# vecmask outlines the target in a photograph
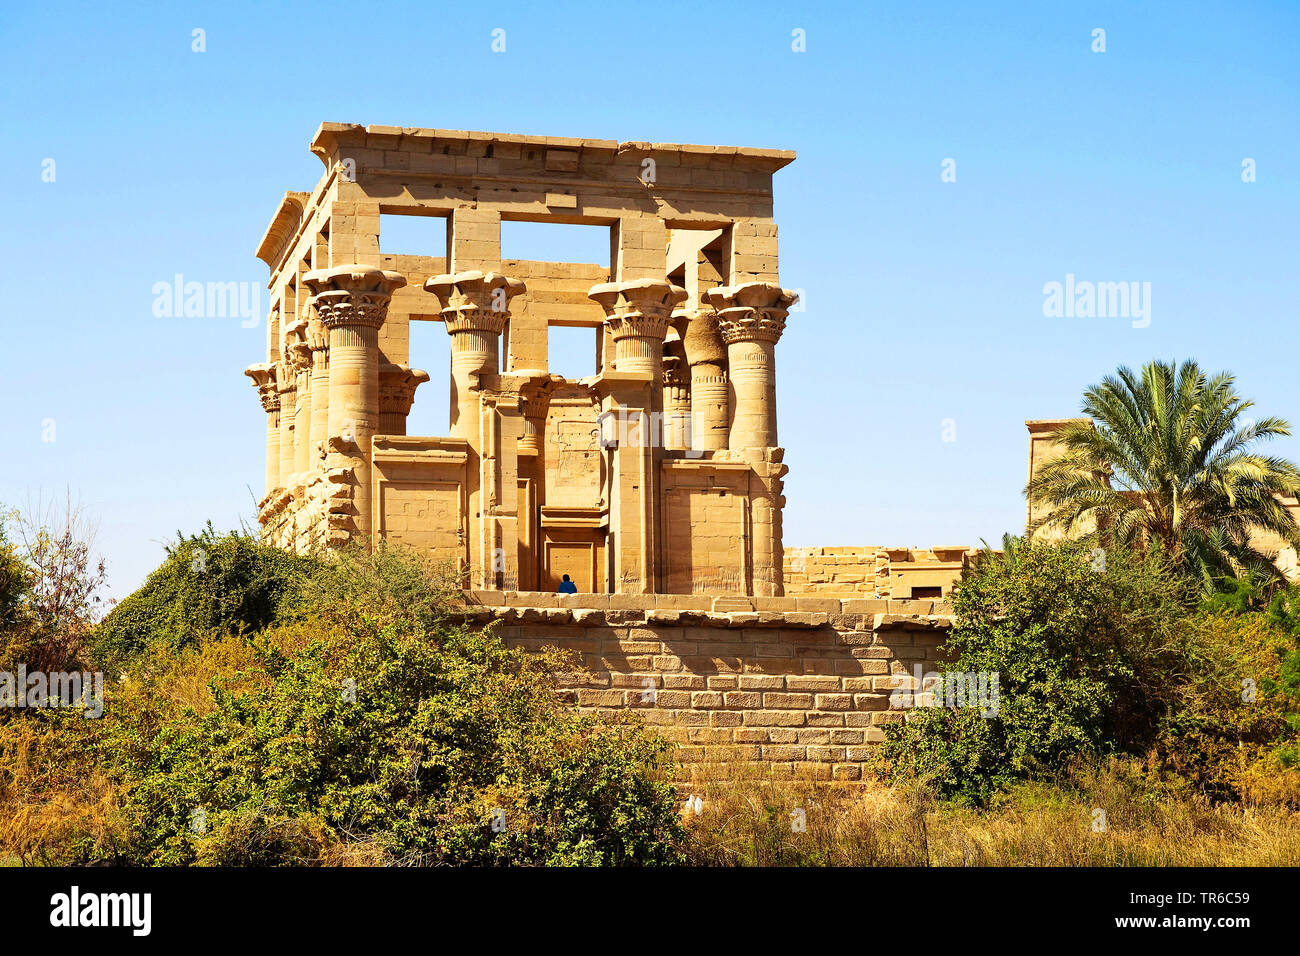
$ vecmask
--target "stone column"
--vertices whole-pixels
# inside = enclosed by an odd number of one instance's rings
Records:
[[[314,317],[309,320],[306,332],[306,340],[310,349],[311,371],[310,377],[312,401],[311,406],[310,429],[308,438],[309,458],[313,468],[318,458],[319,450],[328,439],[329,389],[328,349],[328,332],[319,318]]]
[[[497,462],[489,462],[484,452],[481,483],[485,491],[483,509],[492,508],[493,488],[497,502],[494,510],[484,510],[496,529],[493,533],[504,551],[505,562],[492,568],[501,575],[489,590],[508,584],[523,591],[537,588],[539,526],[535,510],[540,482],[544,472],[543,441],[552,388],[561,378],[541,369],[526,369],[499,375],[497,391],[484,395],[484,405],[495,403],[495,420],[485,420],[483,447],[488,448],[487,428],[499,429],[500,441],[495,453]]]
[[[276,386],[280,401],[279,430],[279,452],[280,456],[279,475],[279,485],[287,488],[294,472],[296,462],[295,457],[294,437],[296,402],[296,371],[290,363],[288,355],[282,352],[281,358],[275,365],[277,383]]]
[[[542,456],[546,420],[549,409],[550,396],[549,377],[528,383],[521,388],[524,402],[523,411],[523,432],[518,444],[518,454],[522,456]]]
[[[742,285],[712,289],[703,294],[706,302],[716,310],[719,330],[726,345],[731,399],[731,423],[729,446],[732,450],[777,447],[774,348],[784,329],[789,307],[798,299],[795,294],[772,283],[750,282]]]
[[[431,378],[427,372],[401,364],[387,363],[380,367],[379,386],[379,435],[407,435],[407,417],[413,402],[416,389]]]
[[[307,339],[307,322],[299,319],[286,329],[286,360],[293,370],[295,384],[294,429],[294,475],[306,475],[310,469],[311,425],[313,414],[313,395],[311,391],[312,375],[312,351]]]
[[[478,506],[480,510],[478,552],[480,556],[472,586],[486,590],[519,590],[519,503],[518,484],[519,470],[518,445],[523,433],[524,400],[519,392],[483,391],[479,409],[479,490]]]
[[[425,282],[424,289],[438,298],[444,323],[451,340],[450,437],[472,440],[477,437],[479,425],[477,390],[479,375],[498,373],[499,367],[499,337],[509,317],[509,300],[526,290],[523,282],[497,273],[474,270],[432,277]]]
[[[690,373],[684,358],[674,355],[665,355],[663,362],[663,424],[664,448],[668,450],[685,450],[689,449],[691,406]]]
[[[783,596],[783,547],[782,542],[783,478],[789,469],[782,463],[783,451],[777,444],[774,348],[784,329],[789,309],[798,296],[771,283],[752,282],[710,290],[703,297],[717,312],[719,330],[728,350],[731,406],[730,449],[752,464],[749,492],[753,533],[752,570],[752,593],[759,596]]]
[[[727,447],[729,427],[728,418],[729,404],[727,370],[727,350],[719,333],[716,315],[711,307],[676,313],[674,317],[690,369],[690,391],[691,423],[688,446],[695,450],[721,450]]]
[[[662,279],[640,279],[624,282],[603,283],[593,287],[587,295],[603,307],[606,314],[605,326],[614,345],[614,369],[621,373],[645,372],[657,380],[660,376],[663,347],[673,309],[688,296],[685,290]]]
[[[357,263],[307,272],[302,278],[313,294],[312,302],[328,336],[329,363],[328,440],[334,458],[351,470],[350,492],[351,508],[342,513],[333,505],[331,531],[344,531],[371,548],[371,440],[379,426],[379,357],[378,332],[384,321],[392,293],[407,283],[401,274]],[[337,519],[338,515],[347,515],[351,521]]]
[[[658,581],[659,515],[658,511],[659,467],[661,439],[655,424],[663,404],[662,359],[664,342],[674,306],[686,298],[685,290],[664,280],[643,279],[594,286],[588,295],[606,311],[605,328],[614,349],[614,361],[600,377],[597,387],[601,399],[602,417],[613,421],[609,463],[610,489],[610,549],[613,561],[612,590],[619,593],[656,593]],[[609,426],[602,429],[609,438]]]
[[[280,426],[280,400],[276,385],[275,363],[259,363],[249,366],[245,371],[245,375],[249,377],[258,390],[259,398],[267,416],[265,479],[265,494],[280,486],[279,474],[280,470],[279,436]]]

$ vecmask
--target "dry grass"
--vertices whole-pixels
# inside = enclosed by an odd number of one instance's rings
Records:
[[[774,777],[770,766],[741,762],[692,764],[677,785],[689,838],[689,861],[697,865],[790,866],[1300,866],[1300,812],[1212,804],[1190,791],[1152,782],[1139,763],[1114,761],[1101,768],[1082,768],[1059,782],[1020,786],[994,807],[983,810],[938,803],[920,786],[890,786],[878,781],[853,785]],[[108,855],[126,838],[113,783],[84,761],[88,757],[75,723],[60,728],[31,721],[0,722],[0,866],[53,864]],[[350,836],[286,833],[280,841],[299,851],[304,840],[321,851],[317,862],[326,866],[391,865],[383,846]],[[204,698],[197,685],[177,697],[201,708]],[[700,797],[703,812],[686,811],[687,796]],[[1098,808],[1106,813],[1105,830],[1093,829]]]
[[[1026,785],[1011,792],[999,806],[985,810],[939,804],[920,787],[893,787],[877,782],[853,786],[774,778],[765,767],[739,764],[700,764],[680,787],[683,809],[690,794],[703,799],[703,813],[684,810],[683,818],[691,834],[691,861],[698,865],[789,866],[1300,866],[1300,813],[1211,804],[1192,795],[1155,789],[1135,765],[1116,762],[1100,769],[1082,770],[1056,785]],[[1093,829],[1098,809],[1105,811],[1105,829]],[[795,829],[800,808],[804,831]]]
[[[59,864],[69,862],[68,854],[76,848],[96,847],[109,851],[125,837],[120,818],[118,793],[112,781],[92,765],[76,757],[77,742],[54,727],[19,721],[0,724],[0,865],[7,865],[3,860],[25,864]]]

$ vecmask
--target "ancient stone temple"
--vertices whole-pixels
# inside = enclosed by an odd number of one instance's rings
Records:
[[[690,759],[712,755],[768,761],[776,772],[856,781],[885,725],[904,718],[922,674],[938,666],[951,591],[971,553],[967,547],[783,547],[784,465],[777,425],[775,356],[797,296],[779,282],[772,176],[795,158],[785,151],[324,124],[311,144],[326,170],[312,192],[287,192],[257,250],[272,272],[266,357],[248,369],[266,412],[266,492],[259,513],[264,541],[298,551],[385,540],[411,546],[456,571],[463,591],[460,611],[520,648],[557,644],[580,655],[582,670],[558,676],[569,703],[597,711],[635,708]],[[609,266],[501,258],[503,221],[596,226],[609,231]],[[381,253],[381,218],[414,215],[445,223],[446,252]],[[548,367],[550,334],[562,327],[592,329],[594,375],[565,378]],[[447,368],[412,369],[411,329],[418,322],[441,323],[449,338]],[[430,388],[449,390],[449,419],[443,435],[408,435],[408,413]],[[578,593],[555,593],[564,574]]]
[[[257,250],[272,272],[266,360],[247,369],[266,409],[266,492],[258,515],[266,541],[299,550],[383,539],[411,546],[456,569],[467,589],[553,592],[565,573],[583,593],[783,595],[783,457],[776,417],[776,350],[797,296],[779,283],[772,175],[795,158],[781,150],[608,141],[326,123],[310,144],[326,170],[311,192],[287,192]],[[594,225],[610,231],[610,267],[501,259],[501,223],[508,220]],[[379,245],[381,215],[437,217],[446,224],[446,255],[384,255]],[[561,326],[597,329],[596,374],[569,380],[548,369],[548,330]],[[450,338],[450,368],[423,371],[409,366],[412,322],[441,322]],[[406,419],[421,386],[450,389],[450,413],[445,435],[408,435]]]

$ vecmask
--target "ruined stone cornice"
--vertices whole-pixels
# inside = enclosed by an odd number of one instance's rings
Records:
[[[264,233],[256,252],[256,256],[274,270],[282,258],[288,245],[296,235],[303,220],[311,193],[298,191],[287,191],[283,197],[271,222]]]
[[[794,151],[763,148],[609,140],[423,128],[410,128],[325,122],[318,128],[311,141],[311,150],[330,169],[338,159],[340,151],[345,148],[457,153],[494,144],[515,145],[544,153],[549,150],[574,152],[579,163],[583,153],[599,154],[603,159],[618,155],[630,155],[635,162],[647,157],[673,164],[719,169],[742,169],[773,173],[796,159]]]
[[[717,311],[718,328],[724,342],[728,344],[750,341],[777,342],[784,330],[789,309],[798,299],[797,294],[773,283],[750,282],[737,285],[712,289],[702,294],[705,301]]]
[[[468,461],[471,449],[468,441],[444,437],[412,436],[378,436],[373,440],[372,454],[376,460],[403,461],[434,461],[452,464],[463,464]]]
[[[1053,433],[1061,429],[1061,427],[1070,424],[1092,424],[1092,419],[1084,417],[1035,420],[1029,420],[1025,422],[1028,431],[1032,434]]]

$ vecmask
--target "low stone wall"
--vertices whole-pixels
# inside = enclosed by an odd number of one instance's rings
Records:
[[[465,591],[465,616],[474,623],[494,622],[498,634],[510,645],[536,650],[550,644],[577,652],[587,672],[561,676],[567,699],[579,708],[606,712],[633,709],[680,746],[680,760],[745,759],[768,761],[777,775],[859,780],[872,744],[883,739],[883,724],[904,718],[903,710],[891,707],[890,692],[913,687],[914,666],[933,671],[945,630],[952,624],[946,605],[937,602],[813,597],[759,598],[676,595],[559,595],[547,593]]]
[[[785,548],[783,563],[784,588],[787,595],[815,594],[907,600],[916,597],[947,598],[974,550],[964,546],[938,546],[927,549],[900,547],[835,547]]]

